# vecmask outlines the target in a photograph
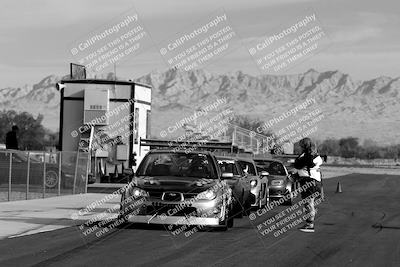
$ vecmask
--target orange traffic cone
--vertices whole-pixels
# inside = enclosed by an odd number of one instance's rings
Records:
[[[338,181],[337,186],[336,193],[342,193],[342,189],[340,181],[339,183]]]

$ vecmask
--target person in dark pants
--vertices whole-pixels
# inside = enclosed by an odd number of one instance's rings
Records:
[[[12,130],[7,133],[6,136],[6,149],[18,149],[18,142],[17,135],[19,130],[18,126],[14,125],[13,127],[12,125]]]
[[[297,170],[297,172],[299,179],[300,185],[303,189],[301,193],[301,197],[305,200],[305,206],[307,217],[305,225],[298,230],[305,232],[314,232],[314,222],[316,213],[315,204],[315,198],[321,194],[321,179],[320,166],[323,162],[322,158],[318,155],[315,144],[311,140],[310,138],[304,138],[298,142],[302,151],[300,156],[295,160],[294,166]]]

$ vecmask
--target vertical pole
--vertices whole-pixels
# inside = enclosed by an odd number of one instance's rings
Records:
[[[27,169],[26,184],[26,200],[28,200],[29,191],[30,171],[30,152],[28,152],[27,165]]]
[[[86,172],[85,179],[86,177],[84,193],[86,194],[87,193],[88,181],[89,166],[91,166],[91,156],[89,152],[88,155],[88,160],[86,166]]]
[[[12,171],[12,152],[10,152],[9,157],[10,155],[9,166],[9,173],[8,188],[8,201],[10,201],[11,195],[11,187]]]
[[[45,198],[45,189],[46,183],[45,185],[46,175],[46,165],[45,152],[43,152],[43,192],[42,197]]]
[[[139,156],[141,156],[141,145],[139,148]],[[139,144],[141,144],[141,137],[138,137]]]
[[[58,175],[58,196],[60,196],[61,192],[61,183],[62,167],[62,153],[63,152],[59,151],[59,158]]]
[[[256,154],[259,154],[259,141],[260,140],[256,139]]]
[[[97,161],[96,152],[94,152],[94,172],[93,174],[96,180],[97,180],[97,174],[98,170]]]
[[[233,143],[236,144],[238,143],[236,141],[237,137],[237,126],[234,126],[233,139]]]
[[[79,148],[76,155],[75,170],[74,176],[73,189],[73,194],[75,194],[75,190],[76,182],[78,167],[79,155]]]

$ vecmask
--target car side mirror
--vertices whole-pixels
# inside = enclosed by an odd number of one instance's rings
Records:
[[[222,173],[222,176],[220,176],[224,179],[232,179],[234,177],[233,173]]]
[[[269,176],[269,173],[266,171],[261,171],[260,176]]]

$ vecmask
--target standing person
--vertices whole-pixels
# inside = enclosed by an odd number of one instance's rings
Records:
[[[321,179],[320,166],[323,162],[322,158],[317,153],[316,145],[312,142],[310,138],[304,138],[298,142],[302,151],[300,156],[295,160],[294,167],[297,169],[297,173],[299,177],[300,185],[303,189],[301,193],[302,199],[306,200],[305,203],[305,208],[307,212],[307,219],[305,225],[298,229],[304,232],[314,232],[314,222],[316,213],[315,204],[315,199],[316,193],[321,194]]]
[[[18,150],[18,142],[17,135],[19,130],[18,126],[14,125],[13,127],[12,125],[12,130],[7,133],[6,136],[6,149],[14,149]]]

